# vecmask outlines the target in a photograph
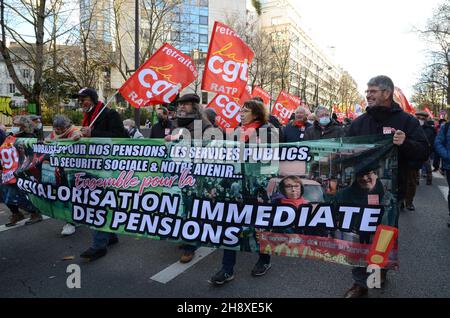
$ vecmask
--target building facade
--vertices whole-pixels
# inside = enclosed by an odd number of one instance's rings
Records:
[[[305,31],[307,28],[302,25],[302,18],[297,8],[291,0],[260,0],[261,6],[260,26],[264,32],[270,34],[275,41],[284,39],[284,45],[288,51],[287,57],[289,61],[289,73],[288,90],[292,93],[300,97],[309,105],[331,105],[336,100],[337,88],[340,79],[343,73],[342,68],[318,47],[311,38]]]

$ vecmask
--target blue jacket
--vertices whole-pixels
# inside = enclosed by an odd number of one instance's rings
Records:
[[[445,127],[444,125],[440,130],[435,140],[434,145],[434,149],[438,155],[442,158],[442,163],[443,169],[448,170],[450,170],[450,129],[447,130],[447,134],[446,139],[444,135]]]

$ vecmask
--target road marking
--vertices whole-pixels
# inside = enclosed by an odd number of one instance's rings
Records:
[[[444,177],[440,172],[434,172],[432,173],[434,178],[443,179],[445,179],[445,175]]]
[[[165,284],[184,272],[188,269],[207,256],[216,250],[215,248],[209,248],[203,247],[196,250],[194,258],[190,262],[185,264],[178,262],[173,264],[151,277],[152,280]]]
[[[438,186],[438,187],[446,201],[448,200],[448,196],[449,188],[448,186]]]
[[[10,227],[6,227],[5,225],[0,225],[0,233],[5,231],[17,228],[25,225],[25,222],[29,220],[29,218],[22,220],[16,223],[18,224],[15,225]],[[43,215],[43,221],[44,221],[51,218]]]

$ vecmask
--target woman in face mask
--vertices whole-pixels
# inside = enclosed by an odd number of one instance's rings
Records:
[[[323,106],[318,106],[315,111],[316,119],[311,127],[307,128],[305,135],[304,140],[313,140],[334,138],[343,137],[345,133],[344,128],[331,119],[329,109]]]
[[[75,140],[79,140],[82,136],[80,130],[72,124],[71,120],[67,117],[63,115],[56,115],[53,120],[53,130],[50,134],[46,139],[48,141],[53,141],[67,139]],[[46,183],[57,184],[56,177],[60,174],[58,168],[51,167],[48,161],[43,161],[42,166],[42,181]],[[66,223],[63,227],[61,233],[62,236],[68,236],[74,234],[76,230],[75,224],[71,223]]]

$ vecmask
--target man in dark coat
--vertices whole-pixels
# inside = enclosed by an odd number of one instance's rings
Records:
[[[433,152],[433,147],[436,136],[436,130],[434,126],[434,125],[429,123],[428,118],[429,116],[427,112],[423,111],[418,111],[420,112],[416,112],[416,117],[419,121],[420,124],[422,128],[423,129],[428,141],[431,146]],[[426,184],[428,185],[432,185],[432,172],[430,154],[430,157],[428,157],[424,164],[426,172]],[[420,170],[419,172],[418,179],[420,178]]]
[[[156,109],[158,122],[154,124],[151,128],[150,138],[164,138],[169,135],[170,135],[172,131],[174,126],[172,121],[168,118],[169,113],[167,108],[162,106]]]
[[[398,169],[398,197],[400,201],[405,199],[408,176],[411,172],[412,168],[408,162],[424,162],[430,153],[430,146],[423,131],[420,127],[418,120],[411,115],[403,111],[401,107],[393,100],[394,85],[391,79],[386,76],[378,76],[371,79],[368,83],[368,88],[366,92],[366,97],[368,105],[366,112],[353,121],[346,136],[381,135],[393,135],[393,144],[398,147],[399,152]],[[362,297],[368,293],[368,287],[356,283],[346,292],[345,297],[349,298]],[[370,275],[364,271],[353,271],[353,275],[355,282],[362,281]]]
[[[295,118],[284,127],[283,132],[283,142],[298,142],[303,140],[305,136],[306,129],[310,127],[311,125],[307,120],[309,113],[309,111],[305,108],[301,106],[296,109],[295,113]]]
[[[120,116],[115,110],[105,107],[103,103],[99,101],[97,92],[91,88],[84,88],[72,97],[77,98],[83,110],[84,114],[81,131],[83,137],[125,138],[129,137],[124,127]],[[93,261],[107,254],[107,247],[118,242],[118,238],[116,234],[93,230],[92,233],[93,239],[92,246],[79,256],[89,261]]]
[[[323,106],[318,106],[315,111],[316,119],[311,127],[307,128],[305,133],[304,140],[314,140],[344,137],[344,131],[343,127],[333,120],[331,118],[329,109]]]
[[[203,134],[207,129],[211,129],[213,128],[212,124],[208,121],[204,115],[200,105],[200,97],[196,94],[185,94],[179,98],[178,102],[176,123],[171,135],[165,137],[165,141],[177,141],[183,138],[198,139],[203,139]],[[180,263],[188,263],[193,259],[197,246],[187,244],[182,246],[184,252],[180,259]],[[201,130],[202,131],[196,131],[196,129]]]

